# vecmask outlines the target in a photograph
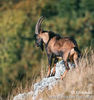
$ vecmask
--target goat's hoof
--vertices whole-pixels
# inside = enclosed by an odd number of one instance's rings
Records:
[[[62,76],[60,79],[63,80]]]
[[[77,66],[76,68],[76,72],[79,72],[79,70]]]
[[[52,71],[51,76],[55,76],[55,72],[53,72]]]
[[[45,76],[48,78],[51,76],[49,75]]]
[[[63,80],[65,76],[62,75],[60,78],[62,79],[60,80]]]

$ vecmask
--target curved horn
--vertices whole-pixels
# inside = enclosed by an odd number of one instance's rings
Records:
[[[41,26],[42,21],[43,23],[44,18],[45,17],[41,16],[38,21],[35,28],[35,34],[38,34],[40,32]]]

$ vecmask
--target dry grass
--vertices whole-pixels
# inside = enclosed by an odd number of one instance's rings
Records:
[[[42,92],[44,93],[40,93],[38,99],[41,98],[43,98],[43,100],[94,100],[94,53],[91,49],[90,54],[87,49],[86,51],[85,49],[83,57],[80,59],[79,63],[79,67],[78,69],[76,68],[68,72],[66,76],[63,80],[60,80],[58,84],[55,86],[54,86],[52,90],[48,90],[46,89]]]
[[[91,49],[89,53],[88,50],[85,50],[84,53],[83,57],[80,59],[79,64],[79,68],[75,68],[75,69],[69,71],[64,79],[59,81],[57,85],[54,86],[52,90],[48,90],[47,87],[41,94],[40,92],[36,100],[94,100],[94,53]],[[44,77],[45,73],[45,69],[42,65],[41,72],[41,76],[39,80],[38,78],[38,81],[42,79]],[[27,98],[26,96],[26,100],[32,100],[32,96],[28,96]],[[28,92],[33,86],[29,89],[27,87]],[[43,66],[43,61],[42,64]]]

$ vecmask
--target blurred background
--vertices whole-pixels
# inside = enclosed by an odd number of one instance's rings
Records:
[[[34,36],[33,38],[36,23],[40,16],[45,16],[46,18],[42,26],[44,30],[48,30],[53,31],[56,33],[58,33],[63,36],[71,36],[75,38],[78,43],[79,47],[82,51],[86,48],[90,48],[94,49],[94,0],[0,0],[0,94],[4,99],[13,92],[13,90],[21,85],[24,89],[26,84],[31,85],[38,76],[41,76],[41,67],[45,69],[46,67],[47,69],[47,59],[46,52],[42,53],[40,49],[34,47]]]

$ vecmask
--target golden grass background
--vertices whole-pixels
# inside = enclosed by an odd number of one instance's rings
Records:
[[[69,71],[64,79],[59,81],[53,88],[52,90],[48,90],[47,87],[41,94],[40,92],[36,100],[39,100],[41,97],[41,100],[94,100],[94,51],[92,50],[86,49],[85,51],[84,49],[83,55],[79,62],[79,68],[75,68],[75,69]],[[20,93],[27,92],[31,92],[29,91],[33,90],[33,86],[35,82],[41,81],[41,80],[45,75],[46,71],[45,73],[45,69],[42,65],[41,68],[41,76],[37,78],[37,80],[33,82],[33,84],[32,85],[27,83],[26,85],[26,89],[22,89],[21,86],[16,91],[14,90],[15,91],[9,98],[12,100],[13,96],[18,94]],[[25,100],[32,100],[32,96],[27,96]],[[43,61],[42,64],[43,66]]]

